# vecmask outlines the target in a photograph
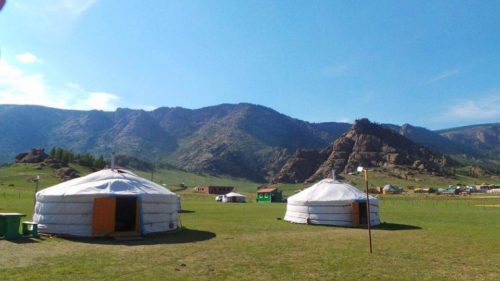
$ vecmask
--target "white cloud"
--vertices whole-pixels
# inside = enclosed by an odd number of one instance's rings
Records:
[[[346,74],[350,74],[356,71],[359,64],[360,59],[357,55],[353,57],[345,59],[344,60],[328,66],[323,69],[322,70],[322,74],[327,77],[334,78],[346,75]]]
[[[87,110],[92,109],[109,110],[113,110],[118,107],[120,99],[117,95],[110,93],[98,91],[87,91],[82,87],[75,83],[67,83],[63,86],[49,86],[44,78],[43,73],[28,73],[17,67],[11,65],[4,60],[0,60],[0,104],[32,104],[67,109],[76,109]]]
[[[40,1],[45,4],[42,4],[45,11],[54,14],[71,18],[76,18],[80,16],[92,6],[96,3],[96,0],[55,0],[57,1],[51,0],[53,1]]]
[[[36,104],[50,106],[59,106],[56,102],[46,99],[48,92],[44,80],[43,75],[39,74],[28,74],[17,68],[10,65],[4,60],[0,60],[0,103],[19,104]]]
[[[431,84],[439,81],[444,80],[457,75],[461,73],[461,69],[459,68],[452,68],[454,69],[449,69],[435,76],[427,81],[426,84]]]
[[[142,109],[146,111],[152,111],[158,108],[158,106],[145,104],[141,104],[143,105],[136,105],[131,108],[137,108]]]
[[[97,0],[52,0],[48,1],[32,0],[26,0],[24,1],[13,1],[9,3],[14,13],[17,17],[22,17],[27,19],[26,24],[32,28],[43,31],[46,36],[49,31],[57,31],[57,32],[69,30],[87,11],[97,3]]]
[[[83,91],[83,90],[80,86],[79,84],[71,82],[67,82],[65,85],[68,87],[81,91]]]
[[[342,117],[344,118],[337,119],[336,122],[349,123],[351,123],[352,125],[353,121],[352,119],[347,117]]]
[[[444,115],[443,117],[449,120],[473,120],[500,119],[500,91],[496,91],[488,96],[481,98],[470,100],[463,100],[455,102]]]
[[[338,77],[343,75],[350,71],[352,65],[348,63],[343,63],[339,64],[331,66],[328,67],[323,70],[323,74],[328,77]]]
[[[27,53],[24,53],[16,55],[16,59],[20,62],[27,64],[30,64],[42,61],[30,52],[25,52]]]
[[[115,95],[110,93],[100,92],[90,92],[88,98],[86,98],[83,102],[83,104],[87,106],[89,108],[103,110],[113,110],[117,108],[117,102],[119,101],[119,97]]]

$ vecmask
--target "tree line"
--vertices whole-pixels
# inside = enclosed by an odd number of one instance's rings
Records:
[[[73,151],[64,149],[59,147],[51,147],[50,154],[51,158],[59,161],[66,165],[70,163],[76,163],[80,165],[95,169],[103,169],[107,164],[102,154],[97,157],[95,157],[89,153],[79,154],[81,153],[74,153]]]

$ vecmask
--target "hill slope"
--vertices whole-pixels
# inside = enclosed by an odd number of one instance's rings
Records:
[[[292,153],[299,148],[316,149],[323,147],[344,132],[351,125],[346,123],[311,123],[291,118],[266,107],[249,104],[223,104],[194,110],[179,108],[159,108],[153,111],[119,109],[114,112],[64,110],[35,106],[0,105],[0,129],[3,133],[0,137],[0,161],[11,161],[16,153],[36,147],[47,147],[58,146],[78,152],[88,152],[108,154],[114,149],[118,153],[156,161],[165,161],[187,170],[215,174],[225,174],[261,181],[278,170]]]
[[[422,127],[414,126],[410,124],[404,124],[400,126],[391,124],[382,124],[382,126],[388,128],[413,141],[414,142],[436,151],[446,154],[455,155],[461,155],[469,157],[476,157],[480,154],[473,148],[469,146],[456,142],[445,137],[436,132]]]
[[[500,123],[494,123],[490,124],[484,124],[453,128],[435,131],[452,142],[471,147],[480,153],[482,157],[495,160],[500,162]]]

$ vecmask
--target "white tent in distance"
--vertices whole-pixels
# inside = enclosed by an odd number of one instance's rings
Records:
[[[246,201],[246,197],[243,195],[239,193],[234,192],[230,192],[222,197],[222,202],[227,203],[243,203]]]

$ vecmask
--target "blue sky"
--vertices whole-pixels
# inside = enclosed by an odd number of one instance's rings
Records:
[[[499,122],[500,115],[500,3],[491,1],[267,1],[135,1],[95,0],[8,0],[0,14],[0,103],[37,104],[62,108],[113,110],[117,107],[151,109],[162,106],[196,108],[223,103],[250,102],[270,107],[290,116],[312,122],[335,121],[350,121],[364,116],[378,122],[409,123],[434,129],[488,122]]]

